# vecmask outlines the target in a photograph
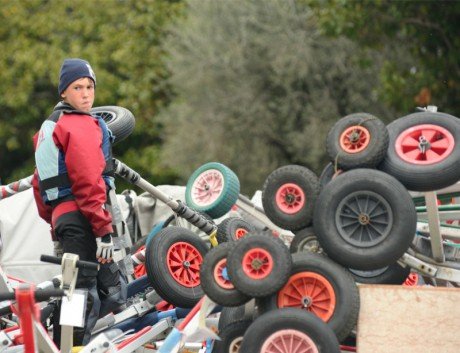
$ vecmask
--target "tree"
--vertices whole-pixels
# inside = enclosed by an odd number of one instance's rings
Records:
[[[379,96],[388,104],[394,107],[402,114],[410,113],[415,106],[436,105],[443,111],[459,116],[460,78],[460,28],[458,24],[460,15],[460,1],[399,1],[365,0],[356,1],[334,0],[317,1],[305,0],[316,12],[321,27],[326,34],[338,37],[346,36],[362,46],[374,49],[384,53],[385,61],[380,73],[382,84],[379,89]]]
[[[371,51],[365,54],[374,60],[366,66],[360,64],[361,50],[348,39],[330,39],[320,34],[312,10],[298,2],[281,0],[251,1],[236,0],[192,1],[187,2],[187,16],[176,23],[164,46],[169,56],[167,63],[172,75],[168,81],[173,86],[176,96],[171,105],[160,114],[165,127],[165,143],[162,156],[164,162],[179,170],[183,179],[200,165],[211,160],[220,161],[234,170],[241,179],[243,191],[250,192],[261,188],[264,180],[273,169],[286,164],[299,164],[307,166],[319,173],[325,164],[325,138],[328,130],[338,118],[357,111],[366,111],[388,120],[393,113],[380,104],[375,93],[380,57]]]
[[[169,87],[162,82],[167,74],[162,58],[163,54],[160,44],[166,33],[166,25],[175,17],[181,15],[182,7],[180,1],[155,0],[107,0],[99,3],[81,0],[69,2],[38,0],[14,1],[2,0],[0,8],[0,70],[2,77],[0,84],[0,119],[2,126],[0,133],[0,176],[5,183],[31,174],[33,170],[33,151],[31,139],[58,100],[57,88],[59,69],[64,57],[81,57],[87,59],[95,69],[97,77],[96,105],[118,105],[130,109],[136,117],[136,129],[132,136],[115,148],[115,155],[142,172],[145,178],[154,178],[156,182],[174,181],[177,175],[171,170],[158,167],[158,155],[161,142],[160,128],[155,116],[160,107],[168,103]]]

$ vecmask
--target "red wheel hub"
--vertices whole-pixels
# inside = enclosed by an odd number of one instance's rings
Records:
[[[198,177],[194,182],[192,186],[192,190],[191,194],[193,202],[200,206],[207,206],[212,204],[218,199],[222,192],[224,188],[224,178],[221,172],[215,169],[211,169],[201,173]]]
[[[453,135],[446,129],[440,126],[429,124],[424,124],[412,127],[402,132],[395,141],[395,147],[397,155],[406,162],[418,165],[428,165],[438,163],[447,158],[452,152],[455,146],[455,141]]]
[[[264,249],[260,248],[249,249],[242,259],[242,267],[244,272],[248,277],[252,279],[259,280],[263,279],[270,275],[272,271],[273,267],[273,259],[269,252]]]
[[[336,298],[334,290],[331,284],[326,278],[319,274],[311,272],[301,272],[291,276],[286,284],[278,293],[278,297],[277,304],[279,308],[290,307],[305,309],[311,312],[326,322],[331,318],[334,312],[336,304]]]
[[[219,286],[225,289],[234,289],[233,285],[226,274],[227,263],[227,259],[221,259],[216,265],[213,272],[214,279]]]
[[[240,239],[244,237],[248,232],[246,229],[242,228],[238,228],[235,232],[235,235],[236,239]]]
[[[177,242],[168,249],[166,258],[168,271],[177,283],[189,288],[198,286],[200,283],[200,279],[199,272],[203,259],[199,251],[195,247],[188,243],[184,242]]]
[[[283,329],[275,332],[267,338],[264,342],[260,351],[262,353],[296,353],[300,352],[305,353],[319,353],[318,348],[312,339],[308,335],[303,332],[297,330],[291,329]]]
[[[368,129],[364,127],[359,125],[355,125],[347,128],[341,135],[339,139],[340,146],[344,152],[348,153],[353,154],[361,152],[366,149],[369,144],[371,139],[371,135]]]
[[[287,214],[294,214],[298,212],[302,209],[305,204],[306,200],[305,193],[299,185],[292,183],[286,183],[279,188],[276,193],[275,198],[276,203],[279,209],[283,212]]]

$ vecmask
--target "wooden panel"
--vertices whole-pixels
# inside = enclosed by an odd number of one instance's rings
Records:
[[[372,285],[359,285],[361,304],[357,330],[357,353],[460,353],[460,289],[440,287],[415,287]]]

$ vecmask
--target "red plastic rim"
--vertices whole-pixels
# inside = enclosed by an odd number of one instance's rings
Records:
[[[227,260],[224,258],[219,261],[214,268],[213,274],[215,282],[222,288],[227,289],[234,289],[234,287],[230,280],[224,274],[224,270],[226,270],[227,264]]]
[[[251,279],[260,280],[265,278],[271,274],[273,267],[273,259],[269,252],[264,249],[260,248],[254,248],[247,251],[242,260],[242,267],[245,274]]]
[[[335,310],[336,302],[336,296],[333,287],[326,278],[319,274],[311,272],[300,272],[291,276],[286,284],[278,293],[278,297],[277,304],[279,308],[287,307],[300,308],[309,311],[326,322],[331,318]]]
[[[396,154],[403,160],[409,163],[419,165],[427,165],[439,163],[448,157],[452,152],[455,146],[455,141],[453,135],[446,129],[440,126],[429,124],[420,125],[414,126],[402,132],[397,138],[395,142],[395,146]],[[425,150],[422,149],[423,145],[425,145]]]
[[[354,125],[356,126],[351,126],[346,129],[341,135],[339,140],[340,146],[344,152],[348,153],[353,154],[361,152],[366,149],[369,144],[371,139],[371,135],[368,129],[364,127],[359,125]]]
[[[303,332],[297,330],[291,329],[283,329],[275,332],[266,339],[263,344],[260,351],[262,353],[296,353],[300,352],[305,353],[319,353],[318,348],[312,339],[308,335]]]
[[[240,239],[244,237],[248,232],[248,230],[243,228],[239,228],[235,231],[235,235],[236,239]]]
[[[305,204],[306,200],[305,194],[301,187],[296,184],[292,183],[286,183],[279,188],[276,193],[275,198],[276,203],[279,209],[283,212],[287,214],[294,214],[298,212],[302,209]]]
[[[174,280],[183,286],[191,288],[200,285],[200,277],[199,272],[203,259],[199,251],[195,247],[188,243],[184,242],[176,242],[168,250],[166,258],[168,270]]]
[[[191,197],[194,203],[199,206],[208,206],[214,203],[219,197],[222,193],[224,188],[225,182],[224,176],[219,170],[213,169],[209,169],[198,176],[192,185],[191,193]]]

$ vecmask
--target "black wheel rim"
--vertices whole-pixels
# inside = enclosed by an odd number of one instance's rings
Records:
[[[95,113],[95,115],[101,118],[107,123],[111,122],[115,117],[115,114],[111,112],[107,112],[107,111],[105,112],[99,112]]]
[[[299,251],[306,251],[314,253],[322,253],[322,250],[319,242],[315,236],[311,236],[307,237],[301,241],[299,243],[298,247]]]
[[[363,247],[371,247],[380,243],[386,239],[390,233],[393,222],[393,215],[391,207],[387,201],[380,195],[371,191],[359,191],[346,196],[340,203],[337,208],[335,218],[337,228],[340,235],[346,242],[354,246]]]

